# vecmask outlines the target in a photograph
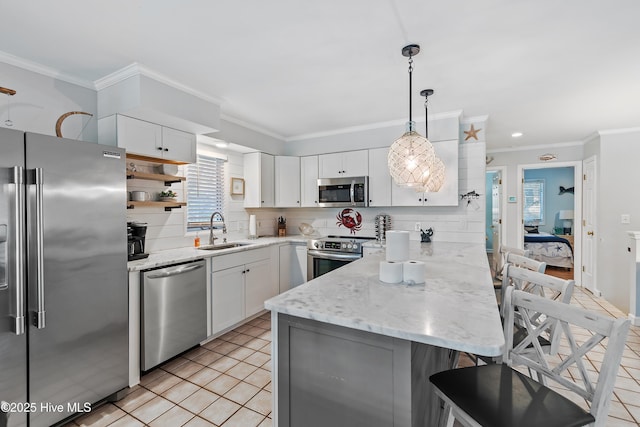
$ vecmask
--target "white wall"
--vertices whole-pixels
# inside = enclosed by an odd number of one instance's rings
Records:
[[[127,220],[148,223],[146,246],[146,252],[151,252],[183,247],[192,246],[195,233],[185,234],[187,209],[185,207],[167,212],[159,208],[137,208],[127,211]],[[231,177],[243,177],[243,158],[241,154],[234,152],[226,152],[222,150],[216,150],[222,155],[226,155],[227,159],[224,168],[225,189],[224,212],[228,233],[226,237],[229,241],[246,237],[248,228],[248,214],[244,208],[242,196],[230,196],[230,187]],[[153,199],[158,193],[166,188],[162,182],[143,180],[130,180],[128,187],[129,191],[148,191]],[[172,184],[171,189],[177,193],[179,201],[183,201],[186,193],[186,182]],[[208,244],[209,233],[208,229],[198,232],[202,245]],[[147,168],[152,168],[153,165],[145,162],[135,161],[138,170],[143,171]],[[185,176],[184,166],[179,166],[179,175]],[[214,230],[215,235],[223,238],[221,230]]]
[[[72,111],[83,111],[95,115],[91,117],[84,115],[73,115],[64,120],[62,128],[62,134],[65,138],[82,140],[92,142],[97,142],[97,127],[96,106],[97,98],[95,90],[73,84],[8,64],[0,62],[0,85],[17,91],[16,95],[12,96],[0,95],[0,126],[7,127],[4,122],[7,118],[7,102],[9,101],[11,118],[14,129],[55,136],[55,123],[62,114]]]
[[[543,147],[523,150],[501,151],[493,151],[489,150],[487,154],[494,158],[489,167],[506,167],[506,179],[502,180],[506,182],[506,186],[503,190],[503,194],[507,197],[512,196],[521,197],[517,190],[518,165],[540,164],[549,165],[554,162],[557,163],[569,161],[581,161],[583,158],[583,147],[582,143],[575,143],[562,146],[551,147]],[[503,230],[505,244],[509,246],[518,247],[522,246],[518,239],[518,227],[517,220],[518,216],[517,203],[507,203],[507,210],[502,214],[508,227]],[[539,157],[546,153],[552,153],[556,155],[557,159],[551,162],[540,161]]]
[[[627,232],[640,229],[640,197],[638,197],[638,185],[640,181],[640,171],[638,160],[640,156],[640,130],[624,132],[600,132],[600,138],[598,164],[597,215],[597,287],[602,293],[603,297],[625,312],[629,309],[630,288],[631,282],[629,264],[629,240]],[[630,214],[631,224],[621,224],[621,214]]]

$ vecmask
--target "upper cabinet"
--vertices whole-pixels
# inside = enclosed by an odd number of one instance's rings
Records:
[[[380,206],[391,206],[391,191],[392,179],[388,167],[388,148],[369,149],[368,167],[369,171],[369,206],[373,207]]]
[[[162,127],[162,142],[163,158],[166,158],[179,161],[183,161],[189,163],[196,163],[197,159],[196,146],[196,135],[166,127]]]
[[[416,192],[414,189],[398,186],[392,183],[391,194],[391,202],[392,206],[456,206],[459,204],[458,183],[458,155],[459,145],[458,140],[449,140],[445,141],[432,142],[437,155],[443,162],[445,166],[445,178],[443,186],[439,192]]]
[[[318,167],[319,171],[318,178],[336,178],[360,176],[365,176],[369,175],[368,162],[368,150],[359,150],[357,151],[352,151],[319,155],[318,158]]]
[[[275,207],[300,207],[300,191],[301,185],[300,174],[301,170],[300,165],[300,158],[295,156],[275,156],[274,162],[275,166]]]
[[[305,156],[300,158],[300,179],[301,207],[318,207],[318,187],[317,183],[318,175],[318,156]]]
[[[274,207],[274,202],[275,198],[274,191],[274,164],[274,156],[268,154],[257,152],[244,154],[244,161],[245,196],[244,203],[244,208]]]
[[[152,158],[151,160],[158,159],[180,163],[196,163],[196,135],[144,121],[117,114],[100,119],[98,123],[99,137],[99,143],[114,145],[127,149],[127,153]]]

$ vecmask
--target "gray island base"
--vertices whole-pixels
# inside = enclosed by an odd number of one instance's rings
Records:
[[[412,242],[410,258],[426,263],[426,283],[421,285],[389,284],[378,281],[378,265],[385,255],[372,255],[333,271],[267,301],[264,306],[272,312],[273,422],[278,427],[435,426],[441,423],[442,408],[427,378],[433,373],[451,368],[460,350],[488,356],[498,356],[505,344],[484,245],[478,244],[436,242],[424,244]]]

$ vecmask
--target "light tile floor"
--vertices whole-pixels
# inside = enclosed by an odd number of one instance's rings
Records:
[[[86,426],[182,426],[261,427],[272,426],[271,411],[271,372],[270,357],[271,347],[270,314],[267,313],[200,347],[190,351],[150,372],[142,378],[141,384],[130,389],[128,395],[120,401],[103,405],[69,423],[67,427]],[[619,371],[609,416],[607,427],[640,426],[640,327],[632,327],[628,337],[625,351]],[[593,297],[589,292],[577,288],[571,303],[616,317],[627,316],[602,298]],[[594,352],[591,362],[597,367],[599,354]],[[461,365],[469,364],[469,360],[461,359]]]

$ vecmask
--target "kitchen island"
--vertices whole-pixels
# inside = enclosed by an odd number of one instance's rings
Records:
[[[458,351],[494,356],[499,356],[505,344],[485,249],[482,244],[436,242],[424,244],[412,241],[410,258],[426,263],[426,283],[420,285],[386,284],[378,280],[379,262],[384,259],[384,253],[369,256],[326,274],[267,301],[264,306],[272,312],[272,356],[273,368],[274,424],[280,427],[317,426],[435,426],[440,422],[441,408],[428,380],[430,374],[452,367]]]

